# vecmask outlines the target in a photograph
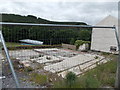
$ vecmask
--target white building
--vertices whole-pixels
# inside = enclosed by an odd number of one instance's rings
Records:
[[[104,52],[111,52],[118,51],[118,45],[117,40],[115,34],[115,30],[113,29],[108,28],[110,29],[107,28],[94,28],[92,32],[92,37],[91,46],[91,50],[99,51]],[[117,18],[116,18],[112,16],[109,16],[107,17],[101,21],[97,24],[95,25],[98,26],[111,26],[115,25],[118,31],[118,22]]]

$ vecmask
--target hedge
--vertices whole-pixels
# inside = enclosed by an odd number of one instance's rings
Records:
[[[9,47],[7,47],[8,50],[12,50],[25,49],[31,49],[44,48],[61,48],[63,46],[59,45],[38,45],[40,46],[36,45],[20,45],[22,46]],[[2,49],[3,51],[3,48]]]

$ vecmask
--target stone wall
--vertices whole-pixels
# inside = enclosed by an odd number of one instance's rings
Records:
[[[76,50],[76,46],[74,45],[66,44],[62,44],[62,47],[66,49]]]

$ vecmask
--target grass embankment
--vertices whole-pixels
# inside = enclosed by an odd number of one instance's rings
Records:
[[[6,42],[6,46],[9,47],[13,47],[22,46],[20,45],[22,44],[18,43]]]
[[[117,56],[113,55],[109,55],[108,57],[112,57],[113,60],[110,61],[105,64],[99,65],[95,68],[85,73],[85,74],[78,77],[77,78],[76,82],[71,86],[73,88],[98,88],[106,86],[109,86],[114,87],[115,82],[115,78],[117,65],[116,60],[115,60]],[[54,84],[54,88],[69,88],[69,87],[66,83],[65,80],[61,80],[63,81],[57,82]]]
[[[42,48],[61,48],[61,47],[60,43],[59,45],[21,45],[20,43],[16,43],[6,42],[6,45],[9,50],[13,50],[24,49],[29,49]]]

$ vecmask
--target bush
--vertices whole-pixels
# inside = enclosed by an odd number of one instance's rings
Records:
[[[75,42],[76,47],[76,51],[79,47],[80,46],[84,44],[89,43],[91,42],[89,41],[77,40]]]
[[[62,46],[60,45],[22,45],[18,46],[12,46],[14,47],[10,46],[12,47],[6,47],[10,50],[14,50],[25,49],[29,49],[42,48],[58,48]]]
[[[97,59],[100,57],[96,56],[93,58]]]
[[[77,76],[72,72],[69,72],[66,76],[66,84],[70,87],[72,87],[73,84],[75,84]]]

